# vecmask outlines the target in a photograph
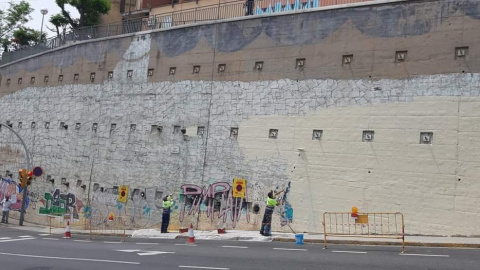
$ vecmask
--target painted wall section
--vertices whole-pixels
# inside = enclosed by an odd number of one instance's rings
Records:
[[[22,133],[33,146],[35,161],[53,175],[63,176],[73,182],[77,179],[89,179],[91,158],[95,158],[92,178],[102,189],[92,184],[90,214],[100,219],[112,213],[129,216],[133,227],[154,226],[160,222],[161,199],[164,194],[174,193],[176,206],[173,211],[176,227],[195,222],[200,228],[231,227],[256,230],[265,204],[264,199],[269,190],[289,189],[288,202],[277,212],[276,229],[284,229],[285,212],[294,210],[293,224],[296,230],[320,232],[322,211],[347,211],[353,204],[365,211],[401,211],[406,214],[409,233],[474,235],[480,214],[474,206],[478,201],[479,148],[477,121],[480,103],[479,92],[480,74],[426,76],[410,80],[352,81],[327,80],[252,82],[214,82],[210,101],[199,102],[200,93],[212,82],[148,83],[132,85],[106,84],[102,87],[74,86],[45,89],[42,98],[49,99],[48,104],[32,100],[24,116],[12,106],[18,100],[26,100],[41,89],[28,88],[2,99],[1,113],[12,120],[21,115],[24,122],[66,121],[83,123],[80,129],[21,129]],[[174,134],[174,125],[190,126],[207,120],[200,112],[211,102],[213,109],[206,150],[206,136]],[[248,180],[248,195],[245,202],[235,204],[227,190],[236,176],[245,176]],[[128,184],[132,192],[126,205],[118,204],[118,192],[113,187]],[[49,208],[49,198],[58,193],[51,184],[40,180],[35,183],[36,188],[51,189],[40,209]],[[76,200],[86,201],[87,191],[75,186],[75,192],[63,191],[65,203],[74,193]],[[90,102],[92,96],[103,95],[97,110],[105,113],[92,117]],[[419,144],[422,131],[434,132],[433,144]],[[375,130],[374,142],[362,142],[363,130]],[[189,108],[188,113],[171,111],[176,117],[162,117],[169,108]],[[159,133],[152,132],[148,125],[159,120],[165,128]],[[128,95],[105,96],[104,88],[122,92],[128,88]],[[144,88],[154,91],[155,102],[145,102]],[[321,141],[312,140],[313,129],[324,130]],[[213,213],[209,200],[218,196],[221,204]],[[229,129],[233,126],[240,128],[237,139],[232,138]],[[270,128],[278,129],[278,139],[268,138]],[[101,122],[96,133],[86,123]],[[109,128],[114,117],[119,125],[112,133]],[[186,206],[186,195],[194,195],[192,206]],[[47,106],[52,110],[43,117],[38,115]],[[124,99],[110,109],[111,99]],[[226,99],[223,92],[228,90],[233,98]],[[241,114],[231,108],[247,108]],[[137,129],[132,131],[128,123],[137,124]],[[164,94],[165,87],[172,87],[172,92]],[[74,99],[67,94],[76,88]],[[273,98],[281,95],[292,97],[283,99]],[[82,108],[73,113],[72,107]],[[171,151],[176,145],[180,151]],[[254,213],[255,204],[260,208]],[[122,110],[130,112],[119,115]]]
[[[298,231],[322,232],[321,215],[324,211],[347,211],[355,204],[362,211],[401,211],[406,215],[407,234],[478,235],[479,211],[480,142],[479,137],[480,99],[479,6],[477,1],[417,1],[271,17],[262,17],[139,34],[80,44],[6,66],[0,67],[0,114],[3,121],[11,121],[30,147],[34,164],[43,167],[46,173],[32,185],[27,221],[46,222],[45,213],[72,213],[82,222],[87,217],[97,224],[111,216],[126,216],[129,228],[159,227],[163,195],[174,194],[171,230],[194,223],[199,229],[232,228],[258,231],[265,206],[266,193],[271,190],[285,190],[275,214],[273,229],[288,231],[287,223]],[[246,199],[233,199],[231,193],[234,178],[247,178]],[[118,194],[121,184],[130,187],[126,202],[119,201]],[[426,144],[421,143],[421,132],[433,133],[433,142]],[[408,51],[407,62],[396,62],[396,51]],[[341,57],[354,53],[352,66],[345,66]],[[465,47],[469,49],[466,57],[456,58],[456,49]],[[363,141],[363,131],[374,131],[374,141]],[[8,157],[2,169],[17,170]],[[257,61],[264,61],[263,71],[253,69]],[[297,60],[303,58],[306,65],[299,68]],[[199,74],[192,72],[195,65],[201,66]],[[217,66],[224,64],[227,68],[222,73]],[[0,138],[6,140],[8,135],[2,131]],[[30,77],[37,77],[34,83],[28,83]],[[318,141],[313,132],[321,133]]]

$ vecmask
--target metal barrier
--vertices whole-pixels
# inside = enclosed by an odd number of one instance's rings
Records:
[[[404,217],[402,213],[358,213],[357,217],[353,218],[351,212],[327,212],[323,214],[324,237],[324,244],[327,249],[327,236],[342,237],[353,237],[376,238],[381,238],[400,239],[402,242],[402,253],[405,252],[405,236]]]
[[[48,220],[47,223],[49,226],[49,232],[50,236],[52,233],[52,229],[62,228],[66,228],[67,222],[68,221],[70,221],[70,225],[68,225],[72,228],[83,229],[84,227],[84,222],[72,218],[70,214],[65,214],[61,216],[51,215],[47,215],[46,218]]]
[[[121,236],[123,242],[125,242],[126,236],[126,217],[120,216],[99,220],[95,220],[90,218],[88,223],[90,239],[93,239],[95,235],[98,236],[104,235],[115,236]]]

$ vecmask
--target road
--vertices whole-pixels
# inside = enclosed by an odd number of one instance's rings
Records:
[[[22,270],[49,270],[60,269],[64,270],[95,269],[109,270],[138,269],[175,269],[260,270],[325,269],[332,270],[357,269],[361,270],[384,269],[443,269],[447,270],[460,269],[479,269],[480,261],[480,249],[460,249],[408,247],[407,253],[401,254],[398,246],[361,246],[333,245],[325,251],[322,245],[312,244],[300,246],[291,243],[269,242],[221,241],[197,241],[197,245],[186,245],[183,239],[170,240],[162,239],[129,239],[122,243],[120,238],[105,237],[89,240],[87,236],[76,236],[72,239],[64,239],[59,235],[45,235],[27,231],[22,231],[2,225],[0,227],[0,261],[1,269]]]

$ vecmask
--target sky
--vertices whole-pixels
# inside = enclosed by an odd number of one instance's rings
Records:
[[[50,16],[61,12],[60,8],[56,4],[55,0],[24,0],[30,3],[30,5],[34,10],[30,15],[32,19],[26,25],[26,26],[34,29],[40,31],[41,27],[42,19],[42,15],[39,11],[43,8],[48,8],[48,13],[46,16],[45,14],[43,31],[50,37],[55,35],[55,33],[48,30],[47,27],[54,30],[54,26],[49,23]],[[8,8],[10,0],[0,0],[0,9],[5,10]],[[68,6],[67,8],[71,13],[74,17],[78,17],[78,13],[74,7]],[[21,0],[13,0],[13,2],[17,3]]]

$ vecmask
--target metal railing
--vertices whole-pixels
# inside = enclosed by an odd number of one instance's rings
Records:
[[[405,252],[405,234],[404,217],[402,213],[360,213],[352,218],[352,213],[346,212],[327,212],[323,214],[324,237],[324,244],[327,249],[327,236],[340,237],[352,237],[375,238],[383,238],[400,239],[402,242],[402,252]]]
[[[108,235],[109,236],[118,236],[122,237],[122,241],[125,242],[126,238],[126,217],[122,216],[113,217],[99,220],[94,220],[94,218],[90,218],[88,223],[90,239],[93,239],[98,236]]]
[[[254,0],[248,1],[227,2],[220,3],[213,5],[165,13],[143,18],[132,19],[110,24],[79,28],[64,33],[33,46],[26,46],[11,52],[4,52],[0,61],[0,65],[15,61],[32,55],[75,43],[79,41],[90,40],[149,30],[162,29],[178,26],[187,25],[199,22],[211,21],[234,18],[252,15],[270,14],[315,8],[326,6],[332,6],[351,3],[375,1],[376,0]]]

